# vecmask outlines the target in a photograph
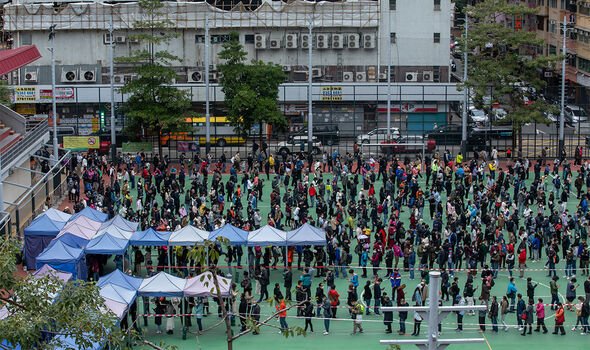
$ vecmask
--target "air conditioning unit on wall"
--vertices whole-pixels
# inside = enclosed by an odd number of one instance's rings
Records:
[[[187,81],[190,83],[203,83],[205,80],[205,75],[204,71],[200,70],[190,70],[188,71],[187,72]]]
[[[405,81],[408,82],[415,82],[419,79],[417,79],[418,73],[416,72],[408,72],[406,73],[405,74]]]
[[[125,83],[125,75],[123,74],[115,74],[117,75],[113,75],[114,83],[117,84],[121,84]]]
[[[366,74],[365,72],[357,72],[355,75],[355,81],[360,82],[366,82],[367,79]]]
[[[342,34],[332,34],[332,43],[331,47],[334,49],[343,49],[344,45],[344,35]]]
[[[298,34],[294,33],[288,33],[285,38],[285,47],[288,49],[296,49],[298,46]]]
[[[373,49],[376,47],[375,34],[364,34],[363,37],[363,47],[366,49]]]
[[[317,34],[316,37],[316,48],[319,49],[325,49],[329,48],[329,34],[325,34],[321,33],[323,34]]]
[[[80,82],[84,82],[88,83],[92,82],[96,82],[96,71],[94,70],[81,70],[80,73]]]
[[[68,83],[77,82],[79,79],[79,71],[76,69],[62,69],[61,80],[62,83]]]
[[[423,71],[422,76],[422,81],[425,82],[432,82],[433,80],[433,71]]]
[[[265,49],[266,47],[266,35],[262,34],[255,34],[255,49]]]
[[[270,49],[279,49],[281,48],[280,41],[279,39],[270,39],[269,44]]]
[[[354,82],[354,73],[352,72],[344,72],[343,75],[343,82]]]
[[[313,45],[312,40],[312,36],[311,38],[309,34],[301,34],[301,48],[303,49],[307,49],[311,46],[309,45]]]
[[[349,34],[347,34],[347,47],[350,49],[358,49],[360,45],[360,36],[359,34],[351,33]]]
[[[24,75],[24,81],[28,83],[36,83],[38,80],[38,73],[35,69],[34,71],[26,71]]]

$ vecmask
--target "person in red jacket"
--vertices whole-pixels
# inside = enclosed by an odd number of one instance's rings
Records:
[[[287,308],[286,303],[284,298],[280,299],[276,298],[277,305],[275,307],[277,311],[281,329],[281,333],[288,330],[288,325],[286,321],[287,313]]]
[[[518,256],[519,268],[519,276],[520,278],[524,278],[524,271],[526,267],[526,257],[527,259],[526,252],[526,248],[522,248],[524,249],[521,249]]]
[[[564,310],[563,306],[561,302],[558,302],[557,307],[557,309],[555,315],[555,326],[553,334],[557,335],[556,334],[560,333],[562,335],[566,335],[565,330],[563,325],[565,322],[565,317]]]
[[[330,300],[330,304],[332,312],[332,318],[336,318],[336,314],[338,305],[340,304],[339,297],[340,296],[336,289],[335,285],[331,285],[328,294],[328,299]]]

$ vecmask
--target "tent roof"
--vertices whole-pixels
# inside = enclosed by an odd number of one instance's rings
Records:
[[[272,245],[285,246],[287,243],[287,232],[283,231],[269,225],[267,225],[259,229],[249,233],[248,240],[248,246],[265,246]]]
[[[191,225],[188,225],[177,231],[171,233],[169,240],[169,244],[172,246],[191,246],[200,243],[202,243],[209,238],[209,232],[199,229]]]
[[[89,241],[85,248],[85,252],[88,254],[111,254],[122,255],[125,251],[129,243],[128,239],[117,238],[112,236],[108,234],[103,234],[103,235],[96,237]]]
[[[187,280],[173,276],[164,272],[161,272],[151,278],[144,279],[139,289],[139,295],[145,296],[182,297]]]
[[[97,230],[101,227],[102,223],[103,222],[99,221],[83,216],[78,216],[80,217],[72,217],[72,218],[64,227],[64,229],[70,227],[74,226],[78,226],[90,229]]]
[[[116,315],[118,319],[122,319],[128,307],[129,306],[125,303],[118,302],[110,299],[105,299],[104,303],[106,308],[111,311]]]
[[[99,288],[109,283],[115,285],[128,289],[135,290],[139,289],[144,279],[131,276],[124,273],[120,270],[116,270],[111,273],[107,275],[101,277],[97,284]]]
[[[126,289],[126,288],[112,284],[106,284],[100,288],[99,294],[105,299],[113,300],[120,303],[124,303],[129,306],[135,299],[137,295],[137,291],[135,290]]]
[[[39,215],[38,217],[44,216],[48,216],[51,219],[55,221],[66,222],[70,220],[72,216],[72,215],[56,209],[54,208],[50,208],[44,212]]]
[[[294,230],[287,232],[287,241],[288,245],[325,245],[327,244],[324,230],[313,226],[307,223],[298,228]]]
[[[103,226],[100,228],[112,225],[118,228],[128,231],[136,231],[139,225],[139,223],[130,221],[125,219],[122,216],[118,215],[113,218],[103,223]]]
[[[211,289],[214,288],[213,275],[212,273],[207,271],[195,277],[191,278],[186,281],[186,285],[184,289],[184,295],[188,297],[192,296],[197,297],[215,296],[217,292],[211,293]],[[222,296],[226,296],[230,294],[231,284],[231,279],[219,276],[217,278]]]
[[[3,340],[0,344],[5,348],[3,349],[20,350],[21,350],[21,346],[19,345],[13,346],[12,344],[5,340]],[[0,312],[1,314],[1,310]]]
[[[63,228],[66,224],[65,222],[57,221],[46,215],[43,215],[38,217],[24,230],[25,236],[56,236]]]
[[[211,232],[209,236],[209,240],[215,240],[219,237],[223,237],[228,239],[232,245],[246,245],[248,241],[248,232],[234,226],[230,224],[225,224],[224,226],[218,229]]]
[[[138,246],[167,246],[170,235],[170,232],[165,232],[157,231],[152,228],[142,231],[136,231],[132,236],[129,242],[131,245]]]
[[[60,279],[64,283],[72,279],[72,274],[67,272],[64,272],[57,270],[46,264],[39,269],[35,272],[33,274],[34,277],[39,278],[43,277],[47,275],[52,275]]]
[[[94,237],[96,238],[97,237],[102,235],[107,234],[111,235],[112,237],[129,240],[132,236],[135,231],[133,230],[127,230],[123,229],[111,224],[112,225],[105,225],[103,224]]]
[[[37,257],[37,262],[38,266],[45,263],[67,263],[73,261],[78,261],[83,255],[83,249],[73,247],[66,244],[59,240],[54,240],[50,246]]]
[[[85,217],[89,218],[93,220],[101,222],[105,222],[108,218],[108,214],[104,213],[90,207],[85,207],[83,210],[73,215],[72,220],[82,216]]]
[[[50,342],[54,345],[53,349],[57,350],[61,350],[78,349],[80,348],[72,337],[65,335],[58,335]],[[102,344],[94,343],[87,347],[83,349],[88,350],[99,350],[103,349]]]

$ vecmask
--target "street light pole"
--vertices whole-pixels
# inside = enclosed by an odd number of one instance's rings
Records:
[[[461,150],[464,157],[467,153],[467,123],[468,115],[467,117],[468,105],[468,89],[466,85],[465,86],[468,76],[468,43],[467,45],[468,37],[468,25],[469,21],[467,13],[465,13],[465,35],[463,49],[464,50],[463,54],[464,58],[463,71],[464,97],[463,107],[462,114],[462,127]]]
[[[564,113],[565,103],[565,87],[566,65],[566,48],[567,20],[566,16],[564,16],[563,21],[563,35],[562,52],[563,56],[562,63],[561,86],[561,100],[560,104],[559,137],[559,153],[558,157],[561,159],[562,154],[564,154],[564,150],[565,144],[564,139],[564,135],[565,117]]]
[[[312,34],[313,30],[313,16],[310,16],[309,20],[309,24],[308,55],[308,141],[308,151],[310,162],[313,148],[313,128],[312,95],[313,78],[312,75],[313,71],[312,66],[312,54],[313,38]]]
[[[51,44],[50,48],[51,56],[51,71],[52,93],[52,106],[53,138],[53,146],[54,166],[59,160],[58,144],[57,129],[57,119],[56,96],[56,81],[55,74],[56,76],[55,67],[55,56],[54,51],[55,29],[56,25],[52,24],[49,29],[50,30],[49,39]]]
[[[210,86],[209,73],[210,60],[209,55],[209,47],[210,43],[209,30],[209,17],[207,12],[205,20],[205,48],[204,53],[205,57],[204,61],[205,67],[205,104],[206,110],[205,114],[206,124],[206,154],[209,154],[211,145],[210,140],[210,101],[209,90]]]
[[[388,25],[389,31],[388,55],[387,68],[387,140],[390,141],[391,139],[391,70],[392,52],[391,45],[392,47],[391,36],[391,17],[389,17]],[[387,15],[390,16],[390,14]]]
[[[110,42],[109,46],[110,62],[110,68],[109,72],[110,78],[110,105],[111,113],[110,117],[111,129],[111,158],[114,163],[116,161],[117,149],[116,141],[115,112],[114,89],[114,37],[113,16],[111,11],[111,14],[109,28]]]

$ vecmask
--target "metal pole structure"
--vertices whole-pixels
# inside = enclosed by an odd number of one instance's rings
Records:
[[[440,283],[441,273],[437,271],[430,272],[429,289],[429,298],[428,329],[428,350],[436,350],[437,348],[438,329],[439,319],[438,309],[439,305],[439,299]]]
[[[462,114],[462,127],[461,150],[464,157],[467,153],[467,125],[468,97],[468,90],[467,86],[464,86],[464,98]],[[465,14],[465,34],[463,52],[464,59],[463,66],[463,83],[465,84],[467,80],[468,76],[467,69],[468,71],[468,46],[467,42],[468,38],[468,26],[469,20],[467,14]]]
[[[56,95],[56,87],[55,56],[54,51],[55,29],[56,25],[54,24],[49,27],[50,30],[49,39],[51,43],[50,51],[51,53],[51,68],[52,96],[52,106],[53,138],[53,147],[54,163],[51,165],[55,165],[59,160],[58,144],[57,129],[57,118]]]
[[[115,162],[117,153],[116,136],[115,108],[114,79],[114,37],[113,16],[111,11],[109,27],[110,42],[109,46],[110,62],[110,68],[109,72],[110,78],[110,108],[111,138],[111,158],[113,162]]]
[[[309,21],[309,25],[308,54],[308,141],[308,151],[310,161],[311,159],[311,153],[313,149],[313,128],[312,95],[313,78],[312,75],[313,72],[312,67],[312,54],[313,38],[312,34],[313,28],[313,16],[310,16]]]
[[[204,53],[205,57],[204,61],[205,67],[205,104],[206,110],[205,114],[206,124],[206,154],[209,154],[211,145],[210,140],[210,94],[209,90],[210,86],[209,73],[210,60],[209,53],[210,44],[209,29],[209,17],[207,12],[205,20],[205,48]]]
[[[567,29],[566,22],[567,18],[564,15],[563,22],[563,35],[562,52],[563,56],[562,63],[561,86],[561,98],[560,109],[559,132],[559,145],[558,149],[559,151],[558,158],[560,158],[563,153],[564,149],[564,135],[565,117],[564,113],[565,103],[565,87],[566,65],[566,39]]]
[[[388,14],[389,18],[388,22],[389,34],[388,52],[387,71],[387,140],[390,141],[391,139],[391,72],[392,52],[391,45],[392,47],[391,36],[391,19],[390,14]]]

